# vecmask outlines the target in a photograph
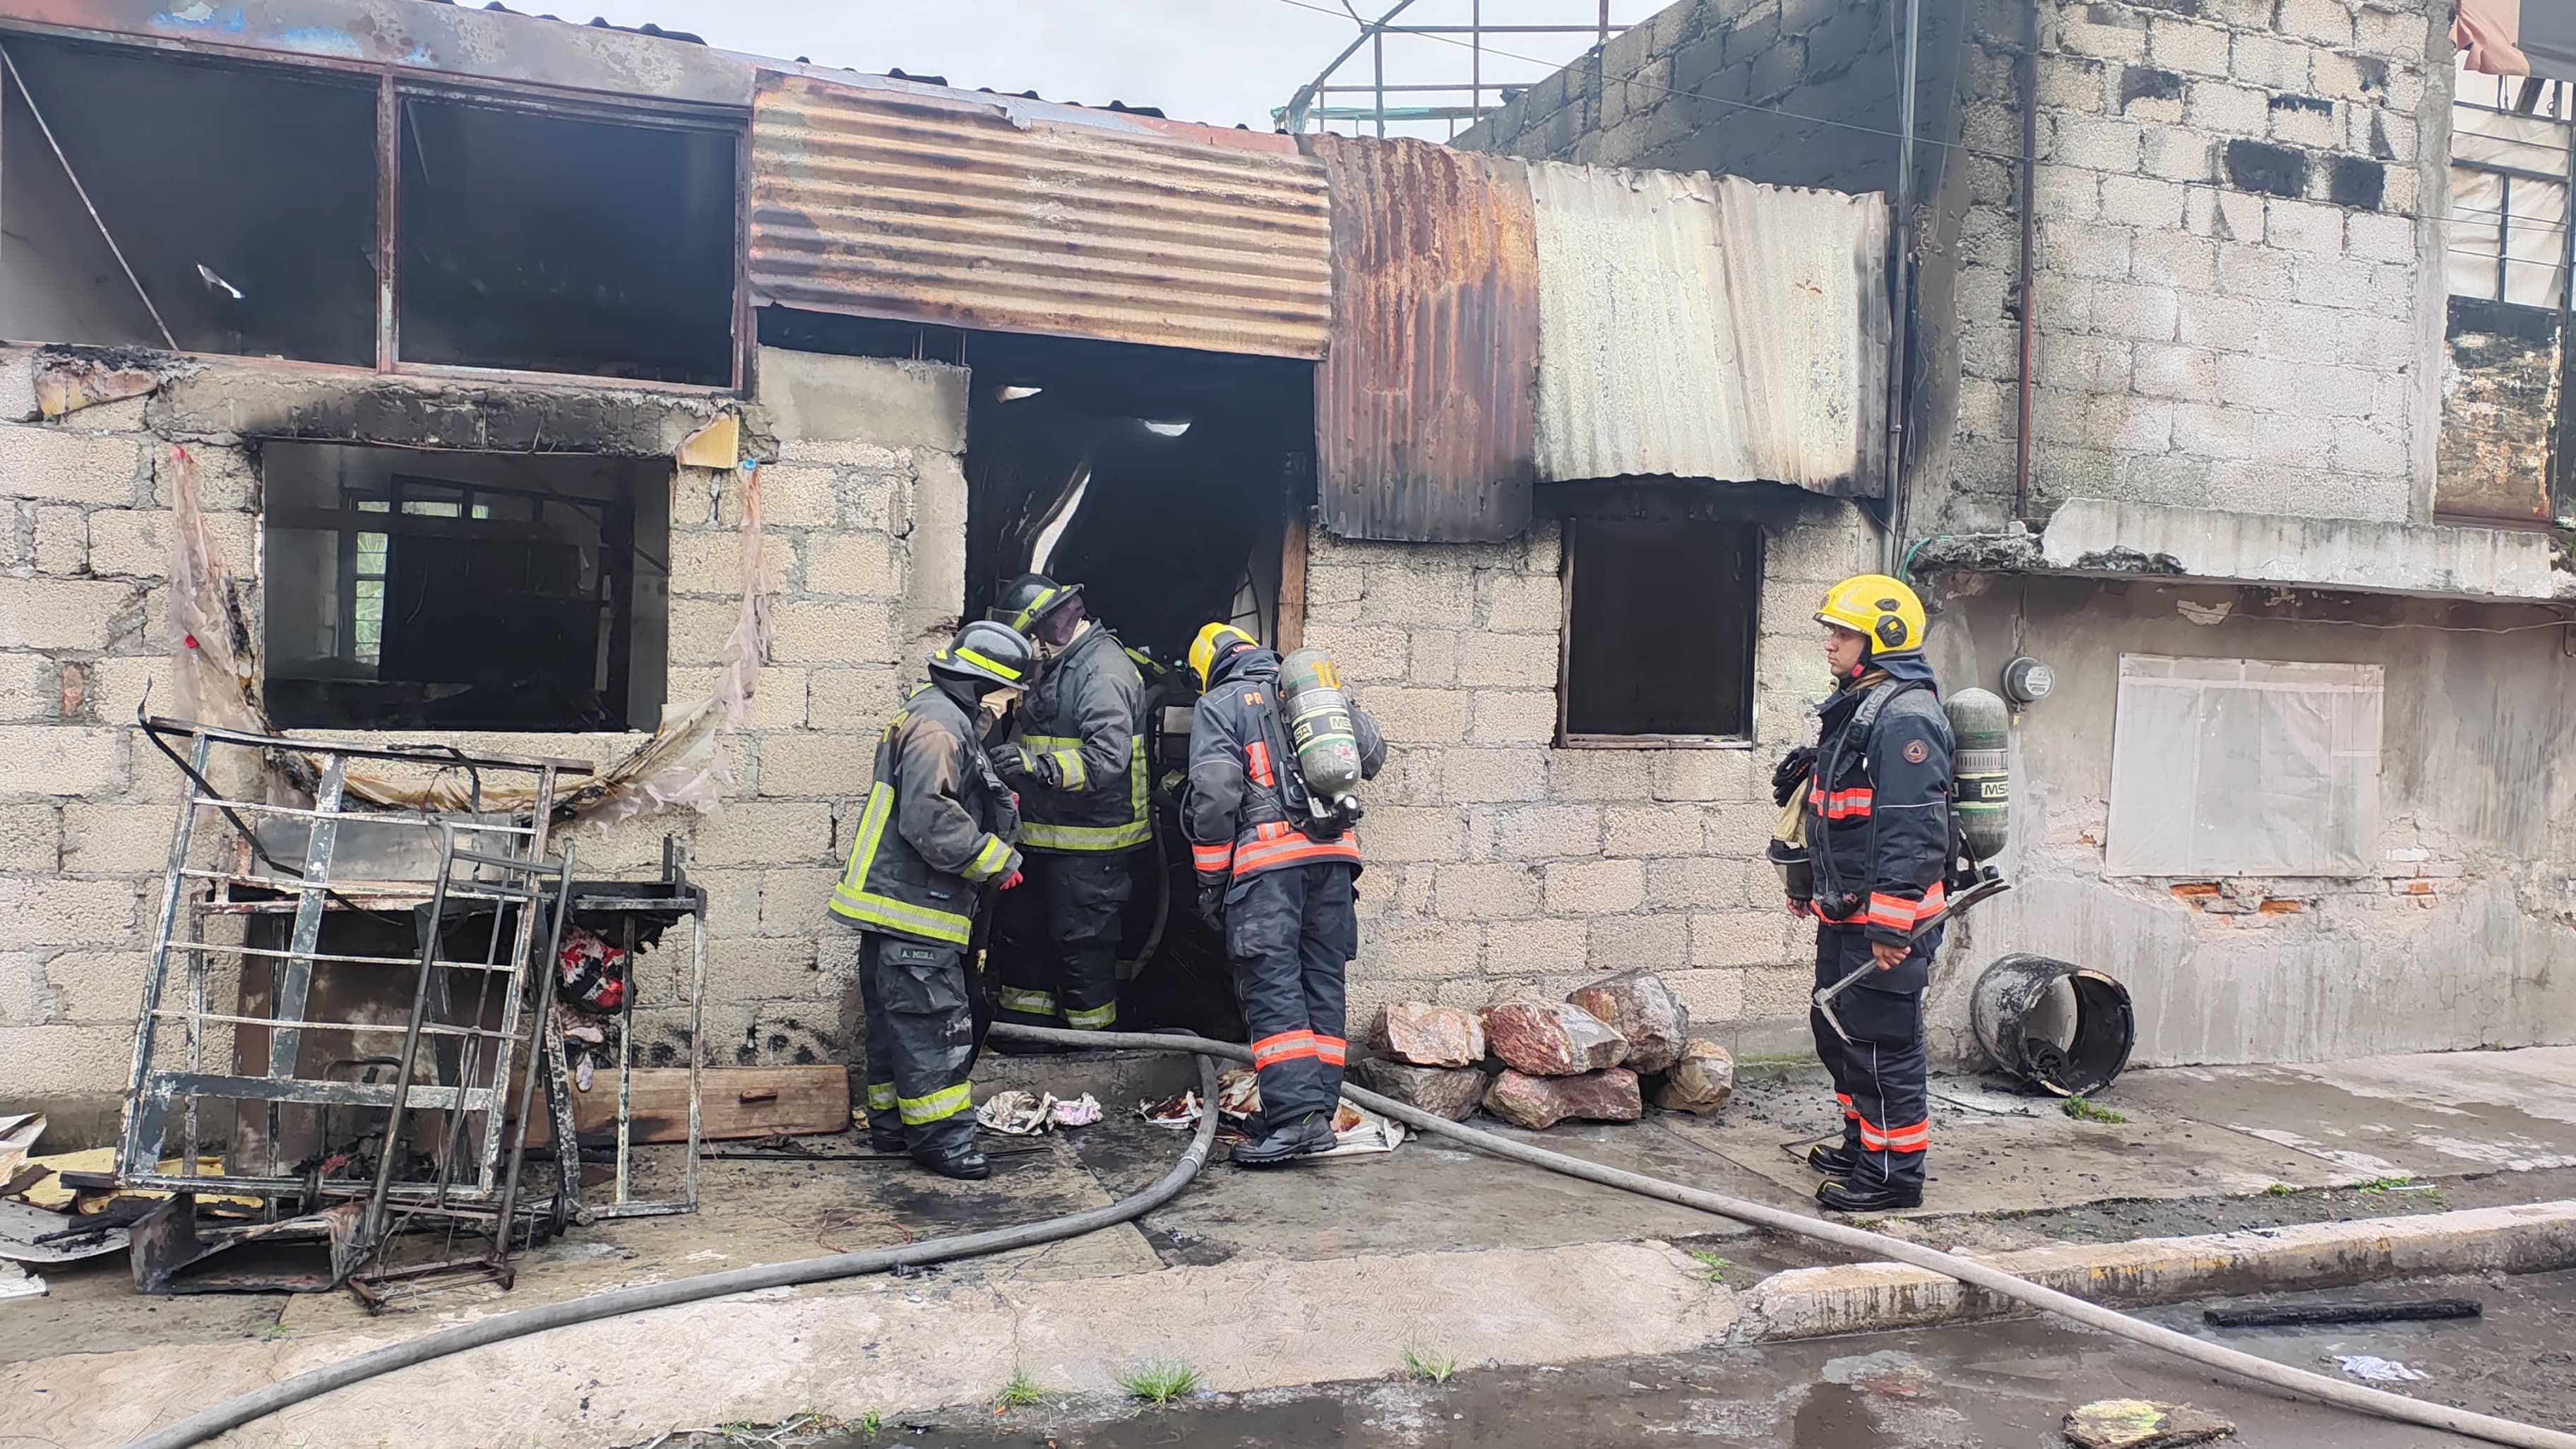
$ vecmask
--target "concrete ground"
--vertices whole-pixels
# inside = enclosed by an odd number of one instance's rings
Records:
[[[1741,1313],[1729,1293],[1769,1270],[1830,1261],[1811,1245],[1420,1139],[1394,1152],[1258,1174],[1215,1165],[1173,1202],[1135,1224],[921,1276],[783,1290],[490,1348],[339,1395],[233,1436],[238,1444],[330,1443],[334,1413],[456,1399],[437,1385],[470,1387],[494,1422],[525,1422],[516,1443],[636,1443],[689,1421],[780,1417],[812,1404],[917,1409],[987,1393],[1023,1363],[1076,1388],[1104,1376],[1103,1353],[1152,1350],[1157,1322],[1181,1322],[1212,1302],[1244,1321],[1242,1387],[1375,1376],[1401,1344],[1470,1311],[1488,1315],[1477,1359],[1527,1363],[1658,1352],[1724,1337]],[[709,1162],[700,1215],[598,1224],[527,1255],[514,1290],[462,1286],[418,1295],[370,1316],[347,1294],[138,1297],[119,1259],[48,1270],[49,1297],[0,1303],[0,1393],[35,1407],[34,1430],[65,1444],[112,1442],[219,1397],[435,1326],[622,1286],[1053,1217],[1133,1192],[1168,1167],[1185,1138],[1135,1120],[1133,1103],[1184,1084],[1188,1068],[1167,1059],[991,1061],[978,1083],[1095,1091],[1112,1111],[1103,1125],[1013,1147],[990,1182],[958,1185],[888,1162]],[[1993,1080],[1947,1080],[1936,1091],[1931,1194],[1923,1211],[1886,1227],[1922,1241],[1983,1251],[2576,1197],[2576,1047],[2267,1068],[2135,1071],[2097,1100],[2125,1122],[2079,1121]],[[1834,1127],[1832,1101],[1818,1077],[1750,1075],[1725,1115],[1522,1133],[1559,1150],[1783,1207],[1805,1208],[1812,1179],[1789,1149]],[[1666,1243],[1729,1260],[1714,1293],[1683,1291],[1704,1275]],[[391,1442],[465,1444],[426,1411]],[[812,1140],[825,1152],[858,1150],[844,1138]]]

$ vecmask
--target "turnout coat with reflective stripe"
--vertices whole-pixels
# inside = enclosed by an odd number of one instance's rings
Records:
[[[1840,694],[1825,705],[1809,808],[1810,853],[1818,914],[1847,927],[1864,927],[1870,938],[1899,945],[1945,910],[1944,880],[1952,855],[1951,788],[1953,737],[1927,668],[1918,657],[1898,655],[1880,661],[1889,679]],[[1893,690],[1866,720],[1872,689]],[[1847,915],[1839,907],[1845,896],[1858,898]]]
[[[967,709],[936,685],[922,685],[885,729],[876,752],[872,783],[844,872],[829,905],[834,913],[859,925],[915,939],[961,946],[969,941],[978,886],[1016,871],[1021,860],[1012,843],[1019,824],[1008,792],[994,776]]]
[[[1144,741],[1146,698],[1141,674],[1113,633],[1095,621],[1072,643],[1044,663],[1037,684],[1018,705],[1020,732],[1031,779],[1022,785],[1022,847],[1040,852],[1101,852],[1133,849],[1151,840]]]
[[[1320,861],[1361,861],[1356,834],[1348,832],[1333,841],[1315,841],[1291,823],[1286,804],[1302,797],[1279,721],[1277,678],[1279,657],[1268,649],[1240,649],[1216,667],[1210,685],[1194,707],[1185,824],[1197,873],[1202,882],[1221,883]],[[1384,762],[1385,742],[1373,720],[1354,703],[1350,711],[1362,758],[1363,777],[1373,778]]]

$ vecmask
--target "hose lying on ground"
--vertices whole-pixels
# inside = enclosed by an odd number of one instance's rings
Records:
[[[2243,1378],[2337,1407],[2525,1449],[2576,1449],[2576,1436],[2363,1387],[2190,1337],[2000,1271],[1986,1264],[1882,1234],[1665,1181],[1532,1146],[1441,1118],[1345,1083],[1342,1094],[1358,1105],[1411,1126],[1525,1164],[1771,1229],[1911,1264],[1995,1294]],[[1209,1055],[1249,1063],[1249,1048],[1180,1035],[1071,1031],[996,1024],[994,1034],[1065,1047],[1121,1048],[1194,1053],[1204,1062]]]
[[[735,1269],[613,1291],[501,1315],[431,1333],[292,1378],[214,1406],[183,1421],[132,1439],[125,1449],[184,1449],[281,1409],[359,1381],[467,1349],[556,1328],[761,1289],[817,1282],[1007,1251],[1058,1241],[1130,1221],[1170,1200],[1192,1179],[1211,1153],[1217,1119],[1213,1110],[1205,1112],[1180,1162],[1144,1191],[1107,1205],[1035,1223],[893,1247]],[[1202,1100],[1214,1102],[1217,1075],[1207,1056],[1199,1057]],[[1165,1036],[1158,1042],[1188,1041],[1187,1037]]]

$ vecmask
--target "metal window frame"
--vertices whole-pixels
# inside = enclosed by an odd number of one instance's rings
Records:
[[[128,33],[12,18],[0,28],[0,46],[19,36],[71,40],[141,56],[187,59],[245,72],[312,72],[373,79],[376,89],[375,261],[377,280],[373,325],[376,344],[372,367],[289,359],[287,365],[326,371],[473,381],[552,383],[679,394],[749,396],[756,343],[747,268],[750,219],[751,111],[742,107],[631,96],[607,97],[533,83],[451,78],[382,62],[325,58],[199,40],[161,41]],[[645,128],[723,131],[736,137],[730,379],[724,384],[670,382],[545,371],[406,362],[399,356],[399,165],[405,96]],[[17,339],[34,344],[58,339]]]

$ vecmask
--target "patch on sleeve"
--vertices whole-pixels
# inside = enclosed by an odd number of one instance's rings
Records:
[[[1903,756],[1906,761],[1913,764],[1922,764],[1928,759],[1928,747],[1922,740],[1912,740],[1905,744],[1902,751]]]

